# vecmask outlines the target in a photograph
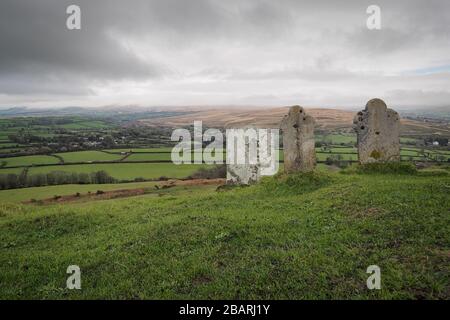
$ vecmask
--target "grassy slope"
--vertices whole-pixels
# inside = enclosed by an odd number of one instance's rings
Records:
[[[88,184],[84,185],[78,184],[58,185],[54,186],[34,187],[23,189],[0,190],[0,202],[11,202],[15,203],[17,202],[28,201],[32,199],[39,200],[50,198],[56,195],[62,196],[67,195],[73,195],[77,193],[85,194],[89,192],[95,193],[98,190],[106,191],[115,190],[135,189],[140,188],[152,188],[159,183],[157,182],[135,182],[131,183],[103,184]]]
[[[180,192],[170,189],[165,196],[150,196],[58,206],[40,207],[0,204],[0,298],[324,298],[449,298],[449,244],[450,176],[369,175],[321,173],[311,176],[269,179],[257,186],[216,193],[210,188]],[[65,287],[67,265],[78,264],[82,271],[82,290],[68,291]],[[369,291],[366,287],[366,268],[372,264],[380,265],[382,274],[382,290]]]

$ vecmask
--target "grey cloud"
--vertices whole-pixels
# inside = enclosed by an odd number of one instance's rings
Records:
[[[91,6],[86,2],[82,7],[82,30],[76,31],[70,31],[66,29],[66,7],[73,1],[60,1],[44,0],[36,1],[14,0],[2,0],[0,15],[0,37],[1,41],[0,60],[0,77],[12,78],[16,75],[43,76],[43,81],[46,76],[58,77],[69,72],[71,77],[77,78],[82,77],[97,79],[126,78],[141,78],[157,76],[160,71],[158,66],[148,64],[131,52],[120,46],[108,32],[109,25],[102,16],[101,6]]]
[[[420,107],[439,106],[449,106],[450,96],[450,91],[418,90],[393,90],[385,92],[388,100],[395,101],[397,105],[404,106],[416,106]]]
[[[165,99],[170,93],[182,102],[184,94],[190,97],[211,97],[215,92],[217,98],[233,96],[245,102],[268,100],[272,102],[285,95],[285,81],[292,86],[314,87],[317,91],[311,101],[325,102],[342,89],[350,92],[347,86],[360,85],[364,91],[375,83],[385,82],[390,84],[390,97],[400,99],[394,92],[404,90],[423,81],[425,92],[440,92],[449,81],[448,77],[440,75],[417,77],[399,76],[384,79],[383,72],[388,73],[390,65],[399,66],[410,60],[407,71],[430,67],[422,63],[445,61],[449,55],[450,2],[435,0],[426,1],[416,0],[389,1],[385,0],[310,1],[302,0],[129,0],[2,0],[0,4],[0,93],[20,96],[49,95],[77,95],[81,98],[96,95],[93,85],[108,87],[110,83],[124,80],[131,81],[150,93],[142,99]],[[82,31],[68,31],[65,27],[66,7],[71,4],[79,4],[82,10]],[[382,31],[372,32],[365,28],[367,6],[376,2],[382,9]],[[367,61],[379,64],[380,72],[374,75],[359,72]],[[354,93],[342,92],[340,102],[350,102],[365,96],[365,92]],[[417,94],[413,91],[410,99],[437,101],[431,95]],[[107,97],[98,97],[108,103],[115,103]],[[425,49],[430,58],[423,57]],[[300,98],[309,99],[304,92]],[[446,94],[439,94],[442,100],[446,98]],[[270,86],[265,87],[261,82],[268,82]]]

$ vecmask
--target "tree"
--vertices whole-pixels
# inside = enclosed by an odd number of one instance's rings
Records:
[[[109,148],[113,147],[115,144],[115,142],[112,136],[110,135],[106,135],[108,136],[105,136],[102,144],[106,147]]]
[[[18,183],[18,179],[17,175],[13,174],[8,174],[7,177],[7,187],[8,189],[12,189],[17,188],[19,184]]]
[[[85,173],[80,173],[78,176],[78,183],[83,184],[87,184],[91,183],[91,180],[89,174]]]

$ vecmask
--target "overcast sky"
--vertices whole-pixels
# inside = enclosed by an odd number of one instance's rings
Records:
[[[245,0],[70,0],[0,0],[0,107],[21,106],[94,106],[117,105],[163,106],[186,105],[248,105],[277,106],[295,104],[324,107],[362,106],[372,97],[381,97],[391,106],[450,106],[450,0],[355,1]],[[81,30],[69,31],[66,27],[66,7],[74,3],[81,7]],[[368,30],[366,9],[371,3],[381,7],[382,30]]]

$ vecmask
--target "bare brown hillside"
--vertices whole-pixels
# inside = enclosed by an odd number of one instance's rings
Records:
[[[260,127],[278,127],[282,117],[288,112],[288,107],[281,107],[279,108],[266,108],[262,109],[250,108],[230,108],[224,109],[210,108],[203,110],[195,110],[188,114],[165,118],[153,119],[148,119],[141,120],[141,122],[150,125],[179,127],[191,124],[197,120],[201,120],[205,126],[223,128],[237,128],[249,125]],[[317,109],[307,109],[308,113],[316,118],[319,126],[334,128],[345,128],[351,126],[354,114],[353,112],[349,111],[333,109]]]
[[[287,112],[289,107],[267,108],[238,108],[236,107],[224,108],[205,107],[204,109],[200,108],[187,108],[183,109],[189,113],[172,117],[140,120],[141,124],[156,126],[180,127],[190,125],[195,121],[201,120],[204,126],[220,128],[235,128],[244,127],[250,125],[258,127],[271,128],[277,128],[282,118]],[[316,119],[318,128],[330,130],[343,129],[351,130],[353,119],[355,112],[346,110],[334,109],[312,108],[306,108],[306,112],[311,115]],[[432,123],[404,119],[402,122],[402,130],[403,134],[435,134],[450,135],[450,128],[436,125]]]

